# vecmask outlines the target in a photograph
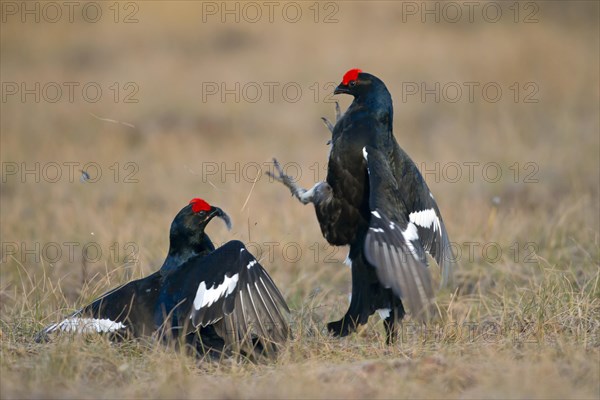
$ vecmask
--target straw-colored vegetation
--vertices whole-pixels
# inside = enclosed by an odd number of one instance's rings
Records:
[[[599,156],[599,37],[598,2],[538,2],[537,24],[521,21],[532,9],[522,10],[517,24],[506,3],[501,21],[487,23],[476,9],[473,22],[452,23],[406,15],[401,2],[337,2],[336,23],[323,23],[324,7],[316,24],[310,2],[300,2],[304,16],[294,25],[275,13],[273,24],[263,17],[259,22],[220,23],[220,15],[203,18],[202,3],[137,2],[136,23],[122,24],[129,3],[121,3],[119,24],[105,2],[101,21],[88,24],[78,13],[70,24],[66,13],[58,23],[25,21],[4,12],[1,27],[1,145],[0,384],[1,398],[131,398],[136,397],[205,398],[596,398],[600,397]],[[326,335],[324,325],[345,312],[350,281],[345,249],[333,249],[323,240],[312,208],[299,205],[280,184],[273,183],[256,167],[269,168],[273,156],[301,172],[300,183],[306,187],[324,178],[329,134],[318,117],[333,114],[333,104],[324,102],[334,83],[352,66],[376,74],[386,82],[395,100],[395,136],[424,172],[443,214],[452,241],[461,250],[454,288],[438,292],[439,320],[424,330],[407,319],[397,346],[385,346],[381,321],[376,316],[359,333],[340,340]],[[293,338],[273,363],[208,362],[144,341],[114,344],[101,337],[80,338],[64,336],[48,344],[33,344],[34,332],[118,284],[156,270],[167,252],[169,224],[179,209],[197,195],[225,209],[235,222],[231,233],[217,220],[209,226],[209,234],[217,244],[235,238],[246,242],[278,284],[290,305]],[[30,88],[56,82],[64,91],[57,102],[52,86],[36,103],[34,95],[8,94],[23,82]],[[440,100],[407,93],[424,82],[430,89],[440,82]],[[80,89],[93,81],[104,91],[98,103],[86,100]],[[481,94],[483,86],[491,82],[502,88],[502,99],[492,103]],[[208,88],[234,88],[240,82],[239,102],[234,95],[207,95]],[[80,169],[85,163],[96,182],[79,182]],[[303,94],[293,103],[294,92],[281,93],[287,83],[299,86]],[[79,83],[70,102],[66,82]],[[468,82],[476,82],[473,101],[468,98]],[[463,88],[459,101],[452,102],[456,86]],[[276,82],[270,102],[267,83]],[[39,173],[21,174],[39,165]],[[340,98],[343,109],[351,100]]]

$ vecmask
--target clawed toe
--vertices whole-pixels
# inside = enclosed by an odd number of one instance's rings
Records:
[[[267,175],[279,182],[283,184],[291,191],[292,195],[300,199],[300,195],[306,191],[303,189],[298,187],[295,183],[293,178],[285,174],[283,169],[278,161],[274,157],[273,162],[276,173],[267,170]]]
[[[328,332],[335,336],[340,336],[340,337],[348,335],[347,330],[342,329],[344,328],[342,322],[343,321],[333,321],[335,322],[330,322],[327,324],[327,328]]]
[[[327,323],[327,328],[329,332],[330,333],[335,336],[339,337],[343,337],[347,336],[353,331],[350,327],[348,323],[344,323],[344,320],[338,320],[340,321],[335,321]]]
[[[278,181],[283,183],[285,175],[282,168],[280,164],[276,158],[273,158],[273,162],[275,170],[277,171],[278,175],[268,170],[266,173],[268,176]]]
[[[325,117],[321,117],[321,118],[323,122],[329,130],[332,134],[335,126]]]
[[[333,133],[335,125],[329,119],[325,117],[321,117],[322,120],[325,125],[331,133]],[[336,125],[339,120],[340,120],[341,116],[341,112],[339,104],[339,102],[335,101],[335,109],[336,121],[335,119]]]

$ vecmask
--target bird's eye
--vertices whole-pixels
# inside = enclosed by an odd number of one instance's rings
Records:
[[[351,81],[349,84],[350,87],[354,87],[356,85],[356,81]]]

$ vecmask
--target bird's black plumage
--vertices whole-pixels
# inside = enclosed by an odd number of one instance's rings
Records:
[[[241,241],[230,241],[206,257],[191,259],[180,266],[162,285],[159,296],[160,308],[156,310],[155,319],[157,326],[166,322],[188,334],[198,328],[213,326],[218,335],[224,339],[226,345],[230,346],[254,343],[254,338],[263,338],[262,348],[272,348],[273,344],[285,342],[289,331],[283,312],[289,312],[283,297],[267,273]]]
[[[169,252],[160,270],[144,278],[127,283],[108,292],[63,320],[42,330],[35,338],[39,341],[47,339],[49,334],[60,331],[85,332],[105,332],[117,337],[135,337],[158,335],[166,339],[183,337],[188,344],[192,344],[198,349],[220,352],[238,349],[248,354],[257,350],[275,350],[275,345],[286,341],[288,328],[284,313],[289,311],[283,297],[267,273],[240,241],[231,241],[216,249],[204,229],[213,217],[220,217],[230,226],[229,218],[222,210],[196,198],[180,211],[171,225]]]
[[[385,85],[379,78],[359,70],[349,70],[336,90],[336,94],[351,94],[355,99],[335,125],[324,119],[332,134],[331,147],[326,180],[307,190],[298,187],[281,169],[275,160],[279,174],[276,178],[285,184],[304,205],[312,201],[324,237],[333,245],[350,245],[349,259],[352,263],[352,296],[350,306],[343,319],[328,324],[329,330],[338,335],[347,335],[359,324],[364,324],[375,310],[384,310],[388,342],[393,340],[394,323],[403,317],[405,304],[412,315],[424,319],[431,310],[433,291],[425,252],[429,252],[442,269],[444,283],[448,280],[451,269],[451,260],[448,236],[438,208],[429,189],[413,161],[398,145],[393,135],[393,106],[391,96]]]

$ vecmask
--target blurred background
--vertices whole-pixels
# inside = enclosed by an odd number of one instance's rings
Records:
[[[395,137],[421,168],[443,213],[452,241],[465,250],[464,242],[497,243],[503,249],[502,260],[513,258],[515,244],[526,255],[529,241],[550,260],[554,246],[573,248],[564,255],[584,257],[576,248],[598,243],[599,121],[598,2],[447,3],[441,2],[328,2],[315,3],[157,2],[77,2],[72,6],[40,2],[2,2],[1,69],[2,81],[1,160],[2,311],[18,300],[19,266],[33,276],[44,273],[62,284],[67,301],[76,303],[83,284],[118,268],[126,272],[120,279],[147,273],[160,266],[168,245],[168,229],[173,216],[193,197],[201,197],[229,212],[235,225],[231,233],[215,222],[208,231],[218,244],[233,238],[251,242],[286,294],[299,301],[318,287],[345,298],[350,276],[337,262],[345,258],[346,250],[328,247],[321,235],[312,207],[303,207],[289,196],[288,190],[264,176],[276,156],[306,188],[325,178],[329,134],[319,117],[335,118],[332,90],[347,69],[358,67],[383,79],[395,99]],[[496,259],[477,250],[465,263]],[[344,110],[352,100],[347,96],[336,96]],[[80,180],[83,168],[90,180]]]
[[[515,241],[524,253],[530,241],[549,257],[556,241],[574,240],[581,245],[598,241],[599,127],[598,3],[592,2],[459,3],[371,2],[276,3],[160,2],[77,2],[72,6],[40,2],[2,2],[1,234],[2,238],[2,296],[14,295],[17,264],[33,275],[44,272],[57,280],[62,279],[67,300],[75,302],[84,282],[121,266],[130,275],[145,274],[160,266],[168,245],[168,229],[173,216],[193,197],[199,196],[229,212],[234,221],[232,233],[217,223],[210,225],[210,235],[219,243],[234,238],[252,243],[287,295],[302,298],[319,286],[342,294],[349,285],[349,273],[334,262],[345,258],[346,250],[328,247],[321,235],[312,207],[303,207],[289,196],[288,190],[263,175],[276,156],[306,188],[325,178],[329,134],[319,117],[335,118],[332,90],[347,69],[358,67],[383,79],[395,99],[395,137],[421,168],[443,213],[452,241],[463,247],[469,241],[500,243],[506,257]],[[565,221],[570,223],[569,240],[548,233]],[[344,110],[352,100],[347,96],[336,96]],[[85,169],[91,179],[82,183],[80,170]]]
[[[103,280],[108,274],[118,282],[156,270],[166,253],[170,220],[193,197],[202,197],[230,213],[235,227],[229,233],[217,221],[208,232],[217,244],[235,238],[250,244],[292,303],[300,304],[315,290],[324,289],[332,312],[342,311],[350,276],[341,265],[347,250],[329,247],[322,237],[312,207],[304,207],[291,198],[287,190],[264,175],[276,156],[305,188],[325,178],[329,134],[319,117],[334,118],[333,89],[347,69],[358,67],[383,79],[392,94],[395,103],[394,136],[420,167],[442,211],[452,241],[461,251],[459,285],[468,286],[469,269],[493,264],[502,269],[516,268],[534,253],[554,262],[598,257],[599,108],[598,3],[594,2],[377,2],[179,2],[75,2],[72,6],[41,2],[2,2],[1,209],[2,262],[0,272],[0,316],[18,304],[24,274],[60,283],[65,298],[48,303],[41,316],[60,306],[78,304],[117,282]],[[344,110],[352,100],[347,96],[336,96]],[[83,288],[92,282],[95,287],[81,298]],[[468,242],[479,245],[470,255]]]
[[[0,119],[2,178],[0,185],[0,337],[26,344],[34,331],[119,283],[157,270],[167,253],[169,225],[176,214],[192,197],[201,197],[229,213],[234,224],[231,233],[217,220],[207,230],[217,244],[236,238],[245,242],[275,279],[296,314],[307,308],[319,326],[345,312],[351,277],[343,263],[347,250],[326,245],[312,208],[292,199],[287,189],[265,176],[275,156],[305,188],[325,178],[330,134],[319,117],[334,119],[334,98],[345,110],[352,98],[330,95],[347,70],[358,67],[383,79],[394,98],[396,139],[421,169],[439,205],[459,259],[456,281],[459,296],[452,311],[470,318],[484,318],[471,310],[489,299],[520,299],[514,288],[533,287],[546,268],[564,270],[572,287],[597,279],[600,217],[599,206],[600,156],[599,3],[591,1],[481,2],[405,2],[377,1],[289,2],[199,2],[179,1],[80,2],[1,2],[0,73],[2,85]],[[481,306],[479,311],[501,321],[506,314]],[[437,301],[448,309],[449,292],[442,292]],[[587,315],[598,315],[597,301]]]

